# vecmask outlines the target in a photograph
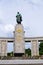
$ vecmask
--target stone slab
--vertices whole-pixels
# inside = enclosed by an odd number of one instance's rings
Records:
[[[39,60],[41,59],[37,60],[33,59],[35,60],[0,60],[0,64],[28,64],[28,65],[32,64],[36,64],[37,65],[37,64],[41,65],[42,64],[43,65],[43,60]]]

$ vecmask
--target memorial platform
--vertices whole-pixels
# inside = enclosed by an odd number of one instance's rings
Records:
[[[31,60],[32,59],[28,60],[20,60],[16,59],[18,60],[0,60],[0,65],[2,64],[3,65],[11,65],[9,64],[14,65],[43,65],[43,60],[41,59],[35,60],[37,59]]]

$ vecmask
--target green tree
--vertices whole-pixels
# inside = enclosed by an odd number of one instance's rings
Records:
[[[13,51],[6,54],[9,56],[13,56]]]
[[[31,49],[29,48],[27,49],[25,49],[25,54],[31,55]]]
[[[43,42],[40,42],[39,49],[39,54],[42,55],[43,55]]]

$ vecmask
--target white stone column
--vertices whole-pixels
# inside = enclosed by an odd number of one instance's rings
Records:
[[[38,40],[32,40],[31,43],[32,44],[31,49],[31,55],[34,56],[39,56],[39,47]]]
[[[0,57],[1,55],[1,39],[0,41]]]
[[[7,56],[7,41],[6,40],[2,40],[1,43],[1,56]]]

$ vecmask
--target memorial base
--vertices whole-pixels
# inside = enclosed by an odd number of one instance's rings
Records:
[[[23,54],[24,56],[24,53],[14,53],[14,56],[17,57],[22,57]]]

